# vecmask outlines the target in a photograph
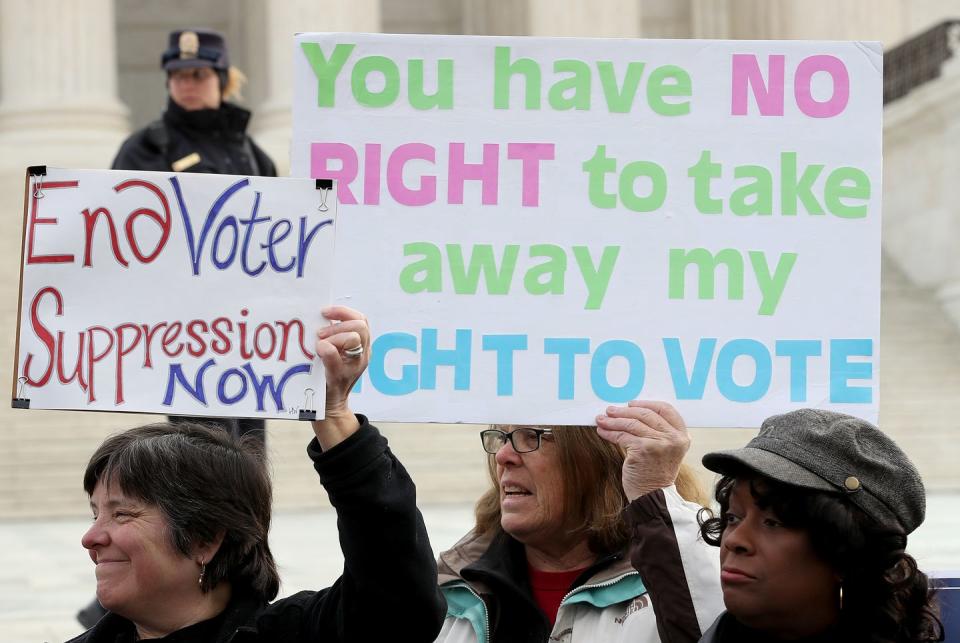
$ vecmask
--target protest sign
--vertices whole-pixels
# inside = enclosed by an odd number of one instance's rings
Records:
[[[314,332],[321,322],[320,308],[330,302],[336,205],[329,181],[150,172],[75,170],[38,167],[28,169],[25,192],[23,251],[13,406],[31,408],[130,411],[207,416],[305,419],[323,410],[324,372],[313,352]]]
[[[770,414],[804,406],[828,407],[876,421],[878,402],[881,160],[881,47],[877,42],[671,41],[342,34],[300,34],[295,41],[293,175],[336,179],[343,214],[338,230],[336,299],[366,312],[375,331],[370,367],[355,395],[355,407],[383,420],[587,424],[608,404],[640,398],[674,401],[693,426],[751,426]]]

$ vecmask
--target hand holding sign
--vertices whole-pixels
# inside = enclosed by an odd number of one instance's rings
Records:
[[[349,394],[367,366],[369,359],[370,337],[369,323],[361,312],[342,306],[330,306],[322,311],[325,318],[334,323],[318,330],[315,351],[324,366],[326,377],[326,410],[324,420],[314,422],[314,429],[322,448],[328,450],[351,435],[360,427],[348,403]]]
[[[603,438],[623,448],[627,452],[622,472],[623,489],[630,501],[651,492],[675,484],[682,460],[690,445],[690,439],[684,421],[675,408],[665,402],[649,401],[630,401],[627,407],[609,407],[605,415],[596,417],[598,434]]]

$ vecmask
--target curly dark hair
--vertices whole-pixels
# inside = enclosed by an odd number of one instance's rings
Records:
[[[917,566],[915,559],[905,552],[907,537],[899,527],[880,524],[841,495],[807,489],[785,484],[746,470],[741,473],[723,476],[717,484],[715,496],[720,508],[719,516],[703,509],[700,518],[701,534],[705,541],[714,546],[720,546],[731,492],[736,481],[749,481],[751,492],[759,508],[772,511],[785,526],[807,530],[815,553],[842,577],[843,602],[839,626],[845,640],[875,643],[913,643],[944,640],[944,630],[938,615],[935,590],[930,589],[928,578]]]

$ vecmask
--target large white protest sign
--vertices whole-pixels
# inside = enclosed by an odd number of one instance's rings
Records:
[[[338,234],[336,299],[367,312],[375,334],[371,364],[354,399],[355,407],[384,420],[544,423],[587,423],[608,404],[641,398],[675,401],[692,425],[755,425],[767,415],[802,406],[828,407],[876,420],[878,403],[881,157],[881,49],[879,43],[667,41],[302,34],[295,39],[293,174],[337,179],[342,212]]]
[[[336,203],[327,183],[313,180],[168,173],[31,168],[27,176],[14,405],[31,408],[156,412],[192,415],[300,419],[323,410],[324,372],[313,352],[314,332],[321,322],[320,308],[330,302]]]

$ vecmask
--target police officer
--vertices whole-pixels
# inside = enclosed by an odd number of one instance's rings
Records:
[[[195,29],[173,31],[169,37],[169,45],[162,55],[162,67],[167,73],[168,105],[161,118],[133,134],[124,142],[113,163],[112,169],[188,172],[266,176],[276,176],[276,166],[245,132],[252,112],[226,100],[238,95],[246,79],[238,69],[230,65],[226,43],[221,33],[210,30]]]

